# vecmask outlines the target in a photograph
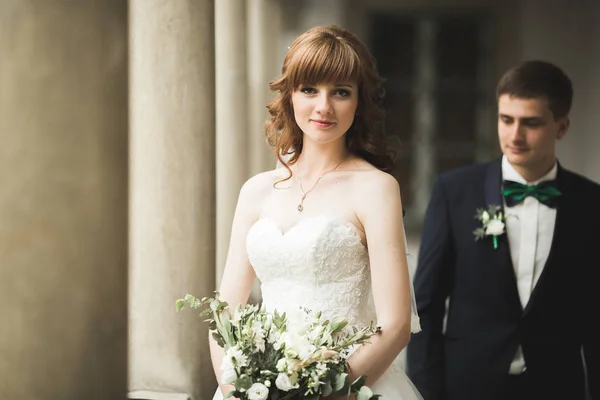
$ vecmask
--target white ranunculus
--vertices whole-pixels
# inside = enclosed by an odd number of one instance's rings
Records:
[[[248,398],[250,400],[266,400],[269,394],[269,389],[263,384],[259,382],[255,383],[249,388],[247,392]]]
[[[232,384],[236,381],[237,377],[237,375],[234,369],[227,369],[229,370],[224,370],[221,374],[221,383],[224,384]]]
[[[494,219],[490,221],[486,227],[486,235],[491,235],[496,236],[500,235],[505,232],[504,231],[505,225],[502,221]]]
[[[288,391],[294,388],[295,387],[292,383],[290,378],[287,374],[283,373],[279,373],[277,377],[275,383],[276,387],[281,390],[284,391]]]

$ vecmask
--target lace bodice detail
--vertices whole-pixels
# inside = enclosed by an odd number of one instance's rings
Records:
[[[284,233],[272,218],[262,218],[253,225],[248,234],[246,246],[249,259],[261,283],[263,303],[269,310],[277,309],[281,313],[300,306],[315,310],[321,310],[326,315],[344,316],[353,325],[363,326],[375,321],[375,314],[371,298],[371,283],[368,252],[366,247],[362,244],[358,230],[353,224],[333,216],[317,216],[304,219]]]

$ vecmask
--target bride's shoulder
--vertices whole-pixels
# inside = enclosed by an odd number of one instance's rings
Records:
[[[276,183],[287,178],[287,169],[276,169],[273,170],[262,172],[253,176],[246,181],[242,187],[240,193],[240,197],[249,200],[259,200],[264,199],[267,195],[271,193]]]
[[[388,217],[398,212],[401,216],[402,205],[400,185],[397,179],[391,174],[374,167],[360,171],[354,174],[355,181],[351,185],[355,201],[354,205],[356,213],[363,227],[370,220],[381,222],[380,217],[383,215]]]
[[[352,177],[353,183],[352,187],[367,194],[377,192],[399,191],[399,184],[396,178],[389,173],[381,170],[366,161],[357,163],[357,167],[353,172]]]

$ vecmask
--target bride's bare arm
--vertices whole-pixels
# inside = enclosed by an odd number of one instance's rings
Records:
[[[260,206],[264,197],[265,178],[262,174],[252,178],[246,182],[240,191],[233,221],[229,247],[225,266],[219,289],[220,299],[227,302],[233,310],[237,304],[246,305],[256,276],[246,254],[245,246],[247,233],[259,216]],[[223,395],[232,390],[234,386],[221,384],[221,372],[220,367],[224,354],[223,349],[217,345],[212,336],[209,337],[211,358],[216,377]]]
[[[373,384],[386,370],[404,347],[408,344],[410,337],[410,324],[411,316],[409,272],[407,264],[401,201],[399,185],[393,176],[378,171],[369,179],[364,181],[363,188],[368,195],[363,197],[357,205],[357,215],[364,228],[368,246],[371,270],[372,288],[377,318],[376,323],[382,328],[381,333],[373,337],[370,343],[360,348],[348,359],[353,379],[363,375],[367,376],[367,385]]]

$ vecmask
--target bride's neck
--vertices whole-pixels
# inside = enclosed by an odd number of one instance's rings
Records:
[[[333,169],[341,163],[349,158],[349,154],[346,146],[335,149],[331,148],[327,149],[304,148],[297,161],[297,167],[303,176],[317,176]]]

